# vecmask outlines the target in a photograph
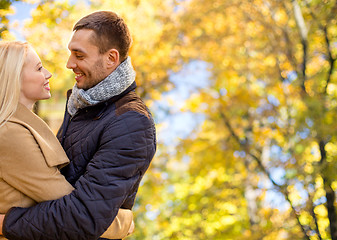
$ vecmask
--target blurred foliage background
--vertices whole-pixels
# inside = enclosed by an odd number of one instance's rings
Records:
[[[74,83],[73,73],[65,68],[68,53],[67,46],[74,23],[83,16],[95,10],[113,10],[123,17],[131,30],[134,42],[130,53],[137,75],[138,91],[152,111],[157,124],[159,146],[154,160],[142,183],[134,209],[136,232],[127,239],[252,239],[337,239],[336,191],[337,187],[337,71],[337,0],[137,0],[53,1],[25,0],[36,5],[21,31],[26,40],[32,44],[39,54],[46,68],[54,74],[51,83],[53,98],[40,103],[39,113],[56,132],[62,118],[66,92]],[[7,16],[14,13],[13,1],[0,0],[1,39],[15,40]]]

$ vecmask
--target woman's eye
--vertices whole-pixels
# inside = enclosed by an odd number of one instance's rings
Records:
[[[38,70],[39,71],[41,71],[43,67],[39,67]]]

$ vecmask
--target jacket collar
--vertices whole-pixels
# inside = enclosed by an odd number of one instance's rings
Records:
[[[75,114],[73,118],[77,120],[89,119],[98,120],[102,115],[105,111],[108,106],[113,103],[117,101],[124,96],[130,92],[136,89],[137,86],[135,80],[127,89],[120,94],[109,99],[105,101],[99,103],[95,105],[89,106],[82,109],[79,109],[77,113]],[[71,89],[67,91],[67,100],[68,100],[71,94],[72,90],[73,89]],[[66,115],[69,115],[68,111]]]
[[[133,82],[125,91],[118,95],[111,98],[106,101],[96,104],[97,105],[87,107],[79,110],[73,117],[71,117],[67,110],[67,105],[69,97],[71,94],[72,89],[68,90],[67,93],[67,100],[63,122],[57,134],[57,137],[61,143],[62,147],[65,139],[65,135],[67,131],[70,121],[83,120],[98,120],[104,113],[108,106],[117,101],[127,94],[132,91],[137,87],[136,82]]]

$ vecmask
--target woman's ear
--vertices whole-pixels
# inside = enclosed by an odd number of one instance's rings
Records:
[[[119,64],[119,54],[118,50],[114,49],[110,49],[107,53],[107,66],[109,69],[113,69],[113,70],[117,68]]]

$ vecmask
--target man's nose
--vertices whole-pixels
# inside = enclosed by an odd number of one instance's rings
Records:
[[[76,68],[76,65],[74,61],[73,62],[71,57],[72,56],[70,56],[67,62],[66,66],[68,69],[72,69]]]

